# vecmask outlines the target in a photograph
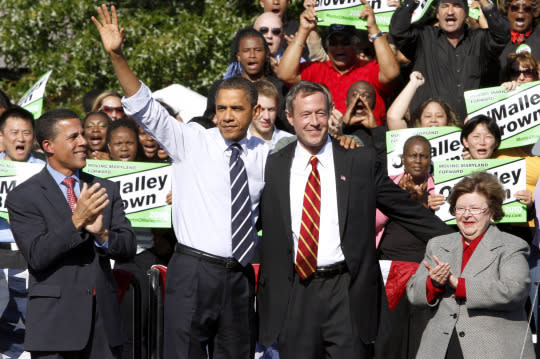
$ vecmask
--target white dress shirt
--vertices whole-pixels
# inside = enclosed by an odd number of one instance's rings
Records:
[[[172,164],[172,194],[173,198],[172,211],[172,221],[178,241],[182,244],[205,252],[224,257],[232,257],[231,228],[231,196],[229,166],[231,151],[228,147],[233,143],[224,139],[218,128],[206,129],[195,123],[182,123],[169,115],[166,110],[153,99],[148,88],[143,84],[135,95],[121,100],[127,115],[133,117],[165,150],[169,154]],[[264,183],[264,168],[269,149],[262,140],[254,137],[249,139],[245,138],[239,142],[242,148],[241,156],[246,168],[253,215],[253,225],[258,217],[258,206]]]
[[[327,142],[316,156],[318,160],[317,167],[320,176],[321,186],[321,199],[318,252],[317,255],[317,266],[324,266],[331,265],[344,260],[344,256],[341,247],[337,202],[335,171],[332,146],[329,136]],[[305,189],[312,167],[310,162],[311,154],[297,142],[294,158],[292,162],[290,178],[290,190],[291,222],[293,231],[294,243],[294,256],[293,260],[296,260],[297,251],[301,225],[303,204]]]

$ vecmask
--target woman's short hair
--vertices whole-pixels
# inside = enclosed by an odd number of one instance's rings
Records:
[[[450,213],[455,216],[456,206],[457,201],[462,195],[475,192],[482,195],[486,198],[488,206],[494,220],[497,221],[501,219],[504,215],[502,207],[506,194],[502,186],[494,175],[484,172],[480,172],[464,178],[454,186],[448,198],[448,202],[450,205]]]
[[[431,158],[431,145],[429,141],[424,137],[420,135],[416,135],[409,138],[408,138],[404,144],[403,149],[403,156],[405,156],[410,146],[414,144],[419,143],[424,144],[428,150],[430,160]]]
[[[463,126],[460,138],[463,144],[463,139],[468,137],[474,130],[479,124],[484,123],[490,133],[494,136],[495,140],[495,151],[499,147],[501,140],[501,133],[500,129],[495,120],[490,117],[483,115],[478,115],[468,120]]]
[[[440,105],[443,109],[446,115],[447,119],[447,126],[456,126],[461,127],[461,125],[456,114],[451,107],[447,102],[440,98],[436,97],[437,98],[430,98],[425,101],[417,107],[417,109],[413,112],[412,117],[412,122],[414,127],[421,127],[421,116],[425,109],[430,103],[434,102]]]
[[[108,97],[116,97],[120,100],[122,99],[122,95],[119,92],[110,90],[112,91],[105,91],[101,93],[101,94],[97,96],[92,107],[91,112],[96,112],[101,111],[101,108],[103,100]]]
[[[109,127],[111,126],[113,121],[112,120],[105,112],[99,111],[97,112],[90,112],[83,118],[82,122],[82,126],[84,127],[88,119],[93,116],[101,116],[107,123]]]
[[[138,145],[138,129],[136,124],[135,121],[129,118],[126,118],[115,121],[112,121],[112,122],[109,127],[107,134],[106,141],[108,145],[110,143],[113,132],[120,128],[125,128],[131,131],[134,135]]]
[[[507,58],[507,62],[502,75],[503,81],[511,81],[515,75],[513,70],[519,68],[520,63],[524,67],[533,70],[533,80],[535,81],[539,80],[539,71],[538,73],[539,64],[538,60],[529,52],[521,51],[523,52],[509,54]]]

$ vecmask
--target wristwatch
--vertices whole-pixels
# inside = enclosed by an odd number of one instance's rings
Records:
[[[384,36],[384,33],[381,31],[373,35],[369,34],[368,33],[368,38],[371,43],[372,43],[378,38]]]

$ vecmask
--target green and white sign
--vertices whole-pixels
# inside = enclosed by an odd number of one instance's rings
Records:
[[[52,72],[52,70],[41,77],[22,97],[17,104],[32,113],[35,120],[41,116],[43,107],[43,101],[45,90],[46,85]]]
[[[508,92],[501,86],[468,91],[464,93],[468,116],[470,118],[479,115],[486,115],[496,120],[501,130],[502,141],[498,149],[512,148],[536,143],[540,136],[540,81],[536,81],[529,83],[523,84],[513,91]]]
[[[477,172],[485,171],[496,176],[503,187],[506,194],[503,204],[503,208],[505,215],[500,222],[512,223],[519,222],[526,222],[526,206],[520,203],[514,196],[517,191],[526,189],[526,168],[525,159],[521,158],[507,158],[505,159],[467,160],[438,162],[434,163],[434,175],[435,191],[447,198],[455,184],[465,177]],[[435,213],[442,220],[448,224],[456,224],[455,217],[450,214],[449,209],[449,205],[446,201]]]
[[[318,26],[329,26],[332,24],[352,25],[359,29],[366,29],[366,20],[359,18],[360,13],[364,6],[360,0],[318,0],[315,8],[319,21]],[[380,30],[384,32],[388,32],[391,18],[397,7],[387,5],[387,0],[367,0],[374,11],[376,22]],[[411,21],[416,22],[424,16],[433,0],[420,0],[419,5],[415,10]]]
[[[20,184],[43,169],[44,164],[12,161],[4,160],[0,160],[0,217],[8,219],[8,214],[5,202],[8,193]]]
[[[131,221],[132,227],[147,228],[171,228],[171,206],[166,203],[166,197],[171,189],[171,168],[169,163],[128,162],[114,161],[87,160],[87,164],[83,171],[98,177],[105,178],[118,183],[126,216]]]
[[[386,133],[387,153],[387,167],[388,175],[396,175],[403,172],[403,165],[401,160],[404,145],[407,139],[413,136],[418,135],[425,137],[431,143],[431,156],[433,162],[440,161],[462,159],[463,147],[460,140],[461,129],[457,127],[446,126],[444,127],[412,128],[389,131]]]

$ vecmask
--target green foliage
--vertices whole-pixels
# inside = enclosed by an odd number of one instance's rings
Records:
[[[26,90],[48,70],[53,70],[46,91],[45,110],[60,107],[67,107],[82,113],[81,97],[92,88],[120,90],[113,69],[100,41],[98,32],[90,18],[97,15],[96,8],[102,2],[87,0],[66,0],[62,1],[44,0],[0,0],[1,17],[0,48],[9,69],[17,71],[23,70],[23,75],[16,79],[0,79],[0,88],[9,95],[13,102],[17,102]],[[150,88],[155,90],[172,83],[179,83],[205,95],[213,82],[222,76],[226,69],[229,56],[231,40],[237,30],[250,24],[260,11],[257,0],[125,0],[111,3],[117,6],[120,25],[125,28],[126,36],[124,52],[134,71]]]

